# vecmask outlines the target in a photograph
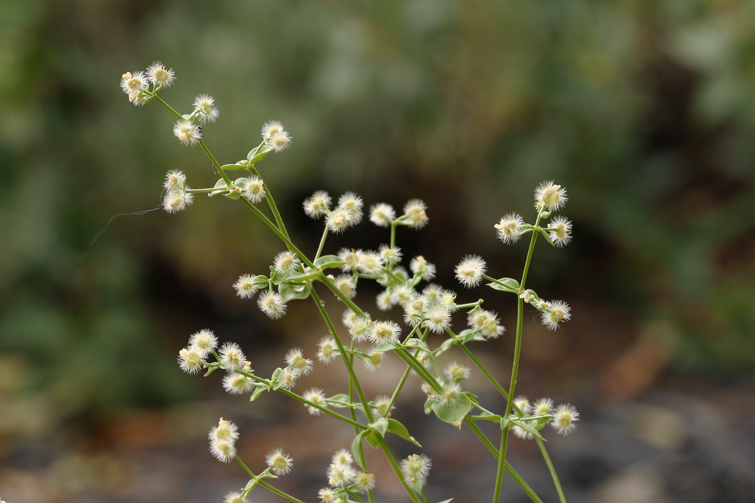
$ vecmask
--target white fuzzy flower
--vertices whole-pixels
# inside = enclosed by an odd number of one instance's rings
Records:
[[[376,225],[382,227],[388,227],[395,218],[395,211],[392,206],[384,203],[379,203],[370,207],[370,220]]]
[[[478,256],[474,255],[467,255],[455,268],[456,277],[463,285],[469,288],[479,285],[486,270],[486,262]]]
[[[199,142],[203,135],[200,127],[187,120],[181,120],[174,125],[173,132],[182,144],[187,145],[193,145]]]
[[[501,239],[504,244],[511,244],[517,242],[521,237],[523,231],[523,227],[525,223],[523,218],[521,215],[514,213],[509,213],[502,217],[498,224],[495,225],[499,239]]]
[[[291,457],[286,454],[279,447],[266,455],[266,462],[274,474],[280,476],[289,473],[293,467],[293,461]]]
[[[543,208],[548,211],[555,211],[563,207],[566,203],[568,199],[567,194],[565,189],[559,185],[555,185],[553,181],[550,181],[541,183],[536,189],[535,194],[535,207],[539,210]]]
[[[196,97],[193,104],[199,120],[203,123],[210,122],[214,122],[217,118],[219,114],[219,111],[215,105],[214,98],[208,95],[203,94]]]
[[[169,87],[175,79],[175,72],[171,69],[167,69],[158,60],[147,68],[147,78],[156,86]]]

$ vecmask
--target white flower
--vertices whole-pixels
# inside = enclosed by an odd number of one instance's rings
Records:
[[[182,371],[191,374],[198,372],[203,366],[204,360],[202,354],[195,348],[191,348],[187,349],[185,348],[180,350],[178,360],[179,365]]]
[[[558,300],[548,303],[546,308],[541,314],[541,321],[545,326],[551,330],[557,330],[559,322],[568,321],[571,316],[570,312],[571,310],[567,303]]]
[[[217,345],[217,338],[213,333],[213,332],[207,329],[204,329],[191,335],[189,341],[190,348],[199,352],[204,357],[214,349]]]
[[[555,411],[554,416],[550,424],[556,430],[558,434],[565,435],[573,431],[576,426],[574,423],[579,419],[579,414],[577,410],[574,406],[568,404],[566,405],[560,405]]]
[[[566,203],[568,199],[566,192],[566,190],[559,185],[555,185],[553,181],[540,183],[535,192],[535,206],[537,210],[544,209],[548,211],[555,211],[563,207]]]
[[[331,336],[324,336],[318,343],[318,351],[317,356],[319,361],[326,364],[330,363],[337,355],[337,347],[334,340]]]
[[[136,92],[146,91],[149,85],[144,72],[138,72],[132,73],[128,72],[124,74],[123,73],[120,85],[123,92],[129,96]]]
[[[443,305],[437,305],[427,310],[425,317],[427,318],[424,325],[434,333],[443,333],[448,326],[449,328],[451,317],[449,310]]]
[[[175,213],[184,209],[192,204],[194,199],[194,195],[183,190],[170,190],[166,192],[162,205],[164,210],[169,213]]]
[[[410,268],[414,275],[419,275],[423,280],[428,281],[434,278],[436,271],[436,267],[432,264],[427,261],[423,256],[416,256],[410,263]]]
[[[287,148],[291,144],[292,139],[285,130],[280,130],[270,136],[269,140],[271,147],[275,152],[279,152]]]
[[[280,132],[285,132],[284,128],[280,122],[275,120],[267,121],[263,126],[262,131],[262,135],[263,139],[267,139],[276,134]]]
[[[395,218],[395,211],[392,206],[384,203],[379,203],[372,206],[370,210],[370,220],[376,225],[382,227],[388,227]]]
[[[199,142],[202,137],[202,132],[200,127],[187,120],[177,121],[173,129],[174,135],[179,139],[182,144],[187,145],[193,145]]]
[[[217,118],[219,114],[219,111],[214,103],[214,98],[208,95],[203,94],[196,97],[193,104],[199,120],[203,123],[210,122],[214,122]]]
[[[549,228],[554,229],[549,232],[549,236],[554,245],[558,247],[566,246],[571,240],[571,235],[572,225],[571,221],[560,215],[553,218],[549,224]]]
[[[409,227],[418,229],[424,227],[429,220],[426,213],[427,206],[424,202],[418,199],[409,200],[404,207],[404,213],[407,217],[409,222]]]
[[[255,295],[258,290],[254,283],[255,275],[246,274],[241,276],[240,276],[233,286],[237,292],[237,296],[244,299],[251,299]]]
[[[147,68],[147,77],[155,86],[169,87],[175,79],[175,72],[171,69],[166,69],[159,61],[155,62]]]
[[[469,288],[477,286],[482,279],[482,275],[486,272],[486,262],[478,256],[474,255],[468,255],[456,266],[455,270],[457,279],[465,286]]]
[[[253,386],[249,379],[246,376],[233,372],[226,375],[223,380],[223,387],[225,391],[231,394],[242,394],[251,390]]]
[[[401,333],[401,328],[395,322],[389,321],[382,321],[378,322],[374,322],[368,335],[369,340],[374,344],[379,345],[398,342],[399,337]]]
[[[312,361],[304,357],[300,348],[293,348],[286,354],[285,359],[289,369],[297,375],[297,377],[304,375],[308,375],[312,369]]]
[[[269,453],[266,457],[266,462],[274,474],[279,476],[284,475],[290,472],[293,466],[293,462],[292,458],[283,452],[282,449],[278,448]]]
[[[258,306],[264,313],[272,319],[277,319],[286,314],[287,306],[280,295],[270,290],[265,290],[258,299]]]
[[[316,191],[313,195],[305,200],[303,204],[304,210],[307,215],[312,218],[317,219],[321,216],[326,214],[330,211],[331,199],[327,192],[323,191]]]
[[[255,176],[253,176],[245,180],[243,185],[244,193],[243,192],[244,197],[254,204],[261,202],[265,198],[266,194],[263,180]]]
[[[286,277],[293,273],[298,271],[298,267],[301,261],[289,251],[284,251],[279,253],[278,253],[274,259],[273,267],[281,276]]]
[[[235,343],[228,342],[224,343],[219,352],[221,366],[227,370],[240,370],[244,368],[246,362],[246,358],[239,345]]]
[[[498,224],[495,225],[498,237],[506,244],[511,244],[517,242],[520,238],[523,231],[523,227],[525,223],[523,218],[521,215],[514,213],[510,213],[503,216]]]
[[[185,190],[186,176],[182,171],[178,170],[172,170],[167,172],[165,181],[163,185],[166,190]]]
[[[409,456],[401,462],[401,469],[404,479],[407,484],[411,484],[418,481],[424,486],[431,467],[431,460],[423,454],[421,455],[414,454]]]
[[[317,388],[313,388],[308,390],[303,393],[303,398],[321,407],[327,407],[327,403],[324,401],[325,397],[324,393],[321,389]],[[311,415],[320,415],[321,413],[320,409],[317,408],[310,405],[305,404],[308,410]]]

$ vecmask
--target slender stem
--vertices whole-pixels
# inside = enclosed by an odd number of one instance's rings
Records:
[[[535,439],[551,474],[553,480],[560,499],[561,503],[566,503],[566,499],[564,494],[559,480],[550,458],[543,442],[541,439],[536,437]]]
[[[510,384],[508,395],[509,397],[503,417],[508,417],[514,399],[520,361],[522,341],[523,321],[523,299],[517,295],[517,322],[514,354]],[[537,238],[539,233],[535,231],[532,235],[520,283],[520,289],[524,291],[528,272]],[[503,430],[499,463],[505,463],[510,423]],[[536,230],[542,213],[542,209],[538,214],[535,225]]]
[[[166,102],[156,94],[153,94],[153,98],[157,100],[159,102],[165,107],[179,119],[184,121],[184,117],[175,110]]]
[[[497,460],[499,457],[499,451],[482,432],[476,424],[472,420],[467,417],[464,421],[470,429],[478,438],[481,442]],[[507,461],[504,466],[506,470],[530,498],[533,501],[537,503],[543,503],[534,491],[514,469]]]
[[[350,419],[327,408],[314,403],[303,398],[287,390],[281,388],[278,390],[289,396],[298,400],[308,406],[311,406],[333,417],[352,425],[358,433],[359,429],[366,429],[367,427],[357,422],[354,417]]]
[[[509,400],[509,395],[502,387],[498,382],[481,363],[469,349],[465,345],[461,344],[457,344],[467,356],[479,369],[488,379],[507,401]]]
[[[409,366],[438,393],[442,393],[442,388],[435,379],[422,364],[417,361],[415,357],[402,348],[399,347],[395,349],[395,353]]]
[[[270,485],[262,479],[257,482],[262,486],[274,493],[286,499],[295,503],[304,503],[303,501],[296,498]]]
[[[494,489],[493,503],[497,503],[499,501],[503,475],[505,464],[506,463],[505,458],[507,435],[508,428],[506,428],[501,430],[501,443],[499,451],[497,471],[495,484]],[[502,452],[505,455],[501,455]]]
[[[223,179],[226,183],[228,187],[231,187],[232,183],[225,172],[221,167],[220,163],[218,162],[210,151],[206,146],[202,140],[199,140],[199,144],[206,154],[210,159],[217,170]]]
[[[329,229],[327,225],[325,226],[324,227],[324,231],[322,235],[318,249],[314,259],[315,262],[320,256],[324,247],[325,242],[328,234]]]
[[[272,193],[269,189],[267,185],[263,180],[266,192],[266,199],[270,208],[273,213],[275,220],[283,234],[287,237],[288,242],[290,242],[290,238],[287,231],[284,223],[273,198]],[[249,168],[258,178],[263,179],[253,164]]]
[[[327,312],[321,302],[315,290],[311,289],[311,296],[327,325],[330,332],[337,345],[343,361],[349,374],[350,379],[353,383],[364,409],[365,415],[370,423],[374,422],[374,418],[365,395],[359,382],[354,372],[353,367],[347,354],[339,338],[336,330]]]
[[[384,438],[378,435],[377,436],[378,441],[389,463],[404,487],[409,495],[415,503],[421,503],[420,499],[410,486],[405,481],[398,463],[393,455]]]

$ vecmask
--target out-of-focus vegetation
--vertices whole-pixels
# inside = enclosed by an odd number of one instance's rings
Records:
[[[215,178],[200,149],[182,147],[171,134],[172,117],[155,102],[136,110],[117,86],[121,75],[160,60],[177,72],[177,82],[161,95],[178,110],[187,110],[195,94],[211,93],[220,108],[220,121],[205,128],[206,143],[223,162],[235,162],[259,141],[258,128],[271,117],[282,121],[294,137],[293,148],[264,160],[263,174],[292,220],[299,243],[318,238],[319,231],[306,222],[299,204],[313,190],[357,191],[369,205],[382,200],[400,207],[411,196],[427,201],[432,225],[418,236],[428,260],[448,269],[466,253],[479,252],[502,272],[523,250],[502,248],[492,226],[505,211],[529,211],[535,185],[550,178],[567,187],[571,200],[565,212],[575,223],[575,241],[559,253],[543,249],[537,282],[584,309],[612,305],[625,315],[611,322],[673,341],[676,367],[737,374],[755,368],[755,54],[755,15],[743,2],[722,0],[518,2],[387,1],[369,2],[70,0],[6,0],[0,4],[0,388],[19,417],[61,418],[102,407],[160,404],[188,395],[172,357],[191,332],[208,326],[239,342],[294,336],[295,319],[255,326],[261,316],[253,305],[236,300],[230,286],[240,273],[260,271],[280,248],[238,203],[201,199],[179,216],[158,212],[118,217],[100,234],[113,215],[158,207],[161,180],[168,169],[184,169],[192,186],[208,186]],[[606,325],[594,337],[611,338],[614,325]],[[361,237],[370,240],[369,224],[362,224]]]

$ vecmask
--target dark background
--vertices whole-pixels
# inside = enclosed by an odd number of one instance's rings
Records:
[[[573,306],[573,320],[551,334],[527,311],[520,391],[578,405],[582,418],[574,435],[563,439],[549,432],[549,447],[571,501],[618,502],[749,501],[753,493],[755,328],[755,141],[755,15],[743,2],[720,0],[469,2],[436,1],[322,2],[273,1],[5,0],[0,9],[0,496],[12,503],[43,501],[215,501],[246,482],[238,466],[222,466],[209,456],[204,437],[220,415],[242,425],[242,453],[253,471],[261,471],[265,452],[280,445],[295,458],[296,470],[279,483],[307,502],[314,500],[331,453],[349,444],[349,432],[272,395],[254,403],[225,397],[217,375],[205,380],[179,372],[174,358],[191,333],[204,327],[241,344],[262,376],[280,364],[287,349],[299,345],[310,357],[325,327],[314,324],[312,303],[291,303],[287,317],[272,323],[251,302],[237,299],[231,286],[240,273],[262,273],[282,246],[243,206],[226,199],[201,197],[184,213],[138,212],[158,207],[164,172],[181,168],[194,188],[216,181],[200,148],[184,148],[171,134],[173,118],[155,102],[136,110],[118,87],[120,75],[159,60],[176,71],[178,81],[160,96],[184,112],[198,93],[212,94],[220,110],[219,122],[205,126],[205,142],[222,163],[233,163],[259,142],[260,125],[274,117],[293,135],[293,147],[258,164],[299,246],[313,253],[322,228],[301,212],[301,201],[315,190],[356,191],[368,205],[384,201],[398,208],[415,196],[429,204],[430,225],[421,231],[399,230],[399,243],[408,258],[419,252],[439,268],[438,282],[459,292],[461,302],[485,296],[513,333],[514,300],[486,289],[465,292],[453,279],[453,266],[468,252],[483,255],[493,276],[519,276],[526,245],[506,246],[495,238],[493,225],[510,210],[532,219],[532,190],[544,179],[566,186],[570,200],[563,213],[574,221],[574,240],[563,250],[539,244],[528,284],[546,298],[561,298]],[[432,500],[488,501],[496,467],[467,432],[424,419],[415,389],[395,414],[413,427],[435,464],[430,480]],[[556,496],[534,445],[514,443],[511,461],[548,502]],[[331,253],[343,246],[373,249],[388,238],[368,222],[327,243]],[[511,357],[511,336],[478,348],[505,383]],[[299,391],[318,384],[337,394],[340,371],[320,366]],[[400,367],[393,361],[370,387],[371,394],[388,393]],[[395,480],[374,459],[383,501],[395,497]],[[374,313],[373,290],[364,287],[356,299]],[[470,388],[491,404],[495,398],[479,378]],[[521,492],[507,479],[505,501],[521,501]],[[252,501],[279,501],[258,489]],[[328,307],[338,317],[341,307],[327,296]],[[401,455],[413,452],[397,442]]]

